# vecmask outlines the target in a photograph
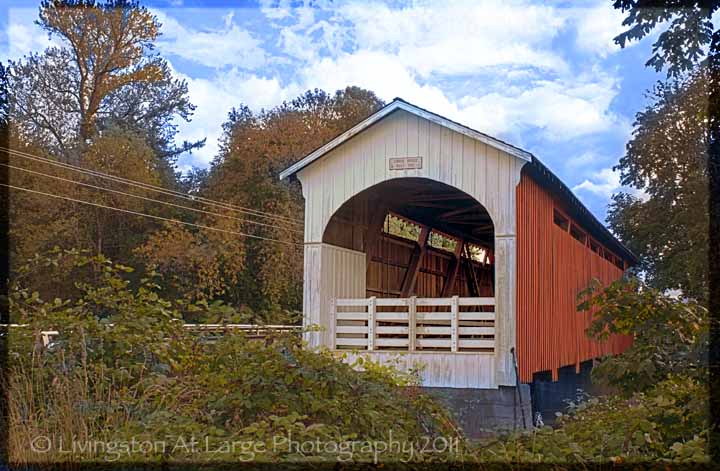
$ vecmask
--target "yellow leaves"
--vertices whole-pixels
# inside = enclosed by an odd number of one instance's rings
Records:
[[[163,61],[147,54],[149,47],[159,34],[159,21],[145,7],[116,8],[109,5],[98,7],[76,6],[68,7],[56,6],[51,4],[40,9],[40,23],[47,30],[66,40],[73,63],[77,65],[78,77],[72,77],[77,84],[76,96],[80,117],[79,130],[81,138],[88,139],[94,134],[97,115],[105,98],[120,88],[136,83],[155,83],[170,77]]]
[[[226,293],[228,287],[237,284],[238,274],[245,266],[243,241],[234,236],[208,231],[193,232],[183,227],[167,224],[164,228],[152,234],[146,243],[134,250],[147,262],[156,265],[159,271],[168,277],[180,296],[189,300],[209,300]],[[222,227],[235,223],[223,220],[212,226]]]
[[[160,81],[165,78],[165,71],[158,64],[152,63],[148,63],[132,71],[121,74],[110,75],[99,85],[98,90],[102,95],[107,94],[126,85],[133,83],[151,83]]]

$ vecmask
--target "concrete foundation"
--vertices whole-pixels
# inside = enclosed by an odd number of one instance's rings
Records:
[[[468,438],[480,438],[503,431],[510,431],[516,429],[528,429],[532,427],[532,414],[531,397],[529,385],[523,384],[519,388],[502,386],[497,389],[424,388],[425,392],[437,399],[443,405],[450,410]]]

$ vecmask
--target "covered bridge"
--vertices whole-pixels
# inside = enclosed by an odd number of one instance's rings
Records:
[[[515,360],[521,382],[531,382],[535,373],[550,372],[557,379],[558,369],[624,350],[630,345],[627,338],[616,336],[603,343],[591,342],[584,333],[591,315],[576,312],[576,295],[595,277],[606,283],[619,278],[637,259],[592,215],[557,177],[530,153],[397,98],[383,108],[285,170],[280,178],[298,177],[305,197],[304,325],[320,325],[323,329],[305,335],[311,345],[347,352],[350,359],[360,354],[407,368],[423,363],[422,384],[433,387],[490,389],[516,385]]]

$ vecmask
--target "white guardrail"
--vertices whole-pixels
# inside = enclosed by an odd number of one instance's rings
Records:
[[[220,333],[227,331],[244,331],[249,338],[261,338],[272,332],[299,332],[303,326],[291,325],[271,325],[249,324],[183,324],[183,327],[191,331],[201,332]],[[38,333],[45,347],[51,342],[52,338],[59,335],[59,330],[45,330]],[[28,324],[0,324],[1,328],[21,328],[28,327]],[[111,326],[114,324],[107,324],[106,325]]]
[[[331,302],[331,324],[335,350],[339,350],[451,352],[482,352],[495,351],[495,299],[491,297],[455,297],[449,298],[384,298],[336,299]]]

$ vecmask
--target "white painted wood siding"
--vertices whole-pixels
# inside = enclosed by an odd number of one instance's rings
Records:
[[[520,171],[526,161],[441,125],[400,109],[339,146],[297,173],[306,200],[305,223],[305,241],[308,246],[305,252],[305,320],[326,320],[328,306],[322,303],[334,297],[352,297],[339,292],[326,267],[319,269],[317,251],[327,224],[342,204],[360,192],[376,184],[396,178],[411,177],[429,178],[452,186],[472,196],[485,206],[494,223],[495,237],[495,287],[497,326],[496,339],[497,345],[496,362],[493,374],[497,385],[515,385],[515,378],[510,351],[515,345],[515,306],[516,188],[520,179]],[[423,160],[422,170],[389,170],[389,157],[421,156]],[[363,261],[362,268],[356,264],[356,270],[348,266],[342,268],[347,271],[355,270],[351,275],[335,273],[331,276],[350,276],[356,278],[355,288],[365,283],[365,266]],[[317,340],[329,346],[329,336],[320,336]]]
[[[364,298],[366,285],[365,277],[366,257],[364,253],[323,243],[311,244],[305,244],[304,255],[304,279],[303,320],[304,326],[317,325],[323,327],[322,331],[305,333],[304,338],[312,346],[332,345],[332,338],[330,312],[332,299],[336,297],[351,298]]]
[[[412,368],[421,368],[420,376],[422,385],[428,387],[474,388],[489,389],[497,387],[494,380],[495,355],[486,353],[471,354],[467,353],[422,353],[418,352],[410,353],[384,352],[341,352],[346,355],[344,361],[351,364],[359,357],[383,364],[393,365],[402,371],[408,371]]]

